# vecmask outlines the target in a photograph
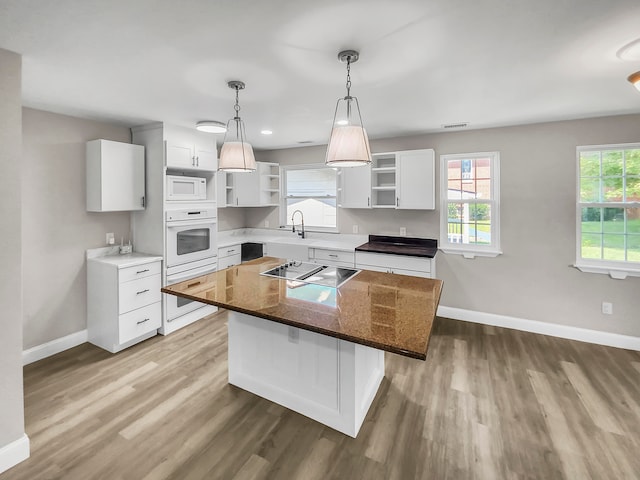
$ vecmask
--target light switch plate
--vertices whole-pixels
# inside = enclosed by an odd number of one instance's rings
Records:
[[[407,234],[406,227],[400,227],[400,236],[406,236]]]

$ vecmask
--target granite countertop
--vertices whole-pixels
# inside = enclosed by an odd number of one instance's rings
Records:
[[[369,235],[369,242],[356,247],[355,250],[358,251],[399,255],[434,258],[437,252],[437,240],[409,237],[399,237],[375,235]]]
[[[363,270],[338,288],[295,282],[259,275],[263,272],[287,261],[271,257],[263,257],[246,263],[163,288],[163,292],[213,305],[379,349],[418,359],[425,360],[430,336],[442,289],[442,280],[383,273]]]
[[[351,252],[367,238],[365,235],[337,234],[331,234],[312,232],[307,232],[307,238],[303,239],[288,229],[273,230],[261,229],[244,229],[240,231],[234,231],[230,233],[226,231],[218,232],[217,247],[222,248],[247,242],[270,243],[288,244],[306,246],[310,248],[325,248],[335,250]]]

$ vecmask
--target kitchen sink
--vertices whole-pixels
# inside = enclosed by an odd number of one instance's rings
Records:
[[[261,275],[299,282],[315,284],[337,288],[343,284],[355,275],[361,271],[359,270],[347,268],[313,264],[304,262],[290,261],[261,273]]]

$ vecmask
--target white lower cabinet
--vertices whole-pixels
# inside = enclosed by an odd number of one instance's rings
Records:
[[[161,299],[161,259],[155,256],[145,257],[138,254],[131,256],[111,256],[90,258],[87,263],[87,306],[88,314],[87,325],[89,342],[113,353],[128,347],[157,334],[157,329],[161,327],[162,320]]]
[[[386,254],[355,251],[355,264],[356,268],[361,269],[428,278],[435,278],[435,270],[434,259],[425,257],[419,257],[400,255]]]
[[[310,249],[310,260],[317,264],[353,268],[354,266],[354,253],[349,251],[336,250],[320,248]]]
[[[241,264],[241,244],[237,244],[218,248],[218,270],[222,270],[226,268],[237,265]]]

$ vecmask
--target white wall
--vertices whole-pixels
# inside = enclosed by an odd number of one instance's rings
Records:
[[[130,212],[86,213],[85,146],[86,141],[100,138],[124,142],[130,142],[130,129],[119,126],[25,108],[23,114],[23,201],[22,205],[23,227],[23,279],[27,296],[24,306],[24,350],[86,329],[86,281],[85,250],[104,246],[106,232],[114,232],[119,242],[120,236],[128,237],[130,228]]]
[[[259,209],[249,209],[232,207],[218,208],[218,230],[221,231],[242,228],[246,225],[247,221],[245,217],[247,211],[254,210],[261,210]]]
[[[465,260],[460,256],[437,253],[437,276],[445,281],[441,305],[635,336],[640,336],[639,312],[640,308],[640,277],[614,280],[604,275],[582,273],[568,266],[575,262],[576,168],[575,147],[581,145],[640,142],[640,114],[500,128],[429,134],[371,141],[373,152],[435,148],[437,160],[441,154],[500,150],[501,168],[501,228],[503,256]],[[352,233],[352,225],[357,224],[362,234],[399,234],[399,227],[406,227],[408,236],[439,238],[439,211],[413,211],[340,209],[338,223],[340,233]],[[320,163],[324,162],[325,146],[258,152],[258,161],[278,162],[284,165],[300,163]],[[265,218],[274,226],[278,224],[278,208],[270,212],[264,210],[247,214],[247,227],[262,227]],[[614,302],[614,314],[605,316],[601,312],[601,301]],[[439,164],[435,176],[439,178]]]
[[[0,263],[2,270],[0,286],[0,360],[0,453],[0,472],[20,460],[12,461],[12,446],[24,436],[23,387],[22,362],[22,292],[21,195],[22,162],[21,147],[21,59],[20,55],[0,49],[0,171],[0,214],[2,218],[0,234]]]

